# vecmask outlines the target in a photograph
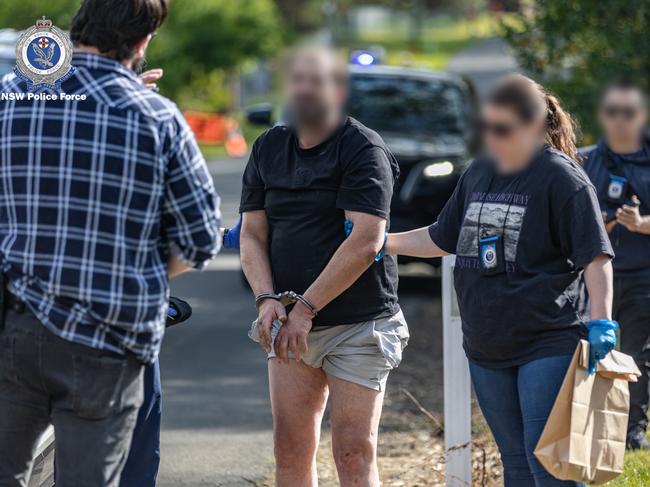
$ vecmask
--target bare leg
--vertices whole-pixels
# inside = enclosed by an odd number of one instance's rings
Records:
[[[379,422],[382,408],[384,393],[327,375],[331,398],[331,416],[334,457],[338,472],[341,487],[357,486],[362,487],[379,487],[380,483],[377,465],[377,439]]]
[[[327,400],[328,393],[326,375],[322,370],[291,360],[289,364],[281,363],[275,358],[269,360],[269,380],[274,422],[274,441],[276,465],[276,487],[316,487],[318,483],[316,468],[316,456],[320,435],[321,423]]]

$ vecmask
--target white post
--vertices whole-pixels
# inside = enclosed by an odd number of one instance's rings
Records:
[[[454,256],[443,257],[442,270],[442,306],[443,316],[444,412],[446,462],[446,487],[471,487],[472,483],[471,439],[471,389],[468,363],[462,347],[462,336],[461,323],[453,281]]]

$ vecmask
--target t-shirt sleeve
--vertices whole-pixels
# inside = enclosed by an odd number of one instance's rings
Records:
[[[605,229],[596,193],[592,185],[583,187],[570,197],[559,213],[559,218],[557,235],[559,236],[560,244],[563,254],[569,258],[576,268],[582,268],[591,262],[599,255],[604,254],[613,258],[614,254],[609,238]]]
[[[242,213],[264,209],[265,199],[265,187],[259,171],[259,149],[260,139],[254,145],[243,175],[242,189],[239,212]]]
[[[389,215],[394,183],[394,174],[390,155],[382,147],[372,146],[365,149],[360,150],[347,165],[344,170],[341,185],[338,192],[336,205],[338,209],[366,213],[387,219]]]
[[[452,195],[445,205],[440,213],[436,222],[429,227],[429,234],[433,242],[441,249],[450,254],[455,254],[464,212],[464,199],[462,186],[464,175],[459,181]]]

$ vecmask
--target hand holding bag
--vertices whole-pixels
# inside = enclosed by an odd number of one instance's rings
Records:
[[[545,427],[535,450],[536,457],[549,473],[559,479],[597,484],[602,484],[615,478],[623,471],[629,408],[629,382],[635,382],[641,374],[632,357],[616,351],[610,353],[599,362],[595,374],[589,374],[589,343],[583,340],[578,345]]]

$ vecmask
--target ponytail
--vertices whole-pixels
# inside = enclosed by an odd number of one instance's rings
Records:
[[[577,127],[571,115],[565,111],[556,97],[543,88],[540,84],[521,74],[511,74],[502,79],[486,100],[491,104],[512,109],[523,122],[528,123],[536,119],[544,117],[545,121],[545,137],[547,143],[577,162],[579,157],[576,146],[577,133]]]
[[[545,91],[545,99],[547,107],[546,126],[546,135],[547,141],[551,146],[567,155],[575,161],[579,161],[579,156],[576,144],[576,138],[577,127],[574,120],[569,113],[564,110],[559,101],[555,96]]]

